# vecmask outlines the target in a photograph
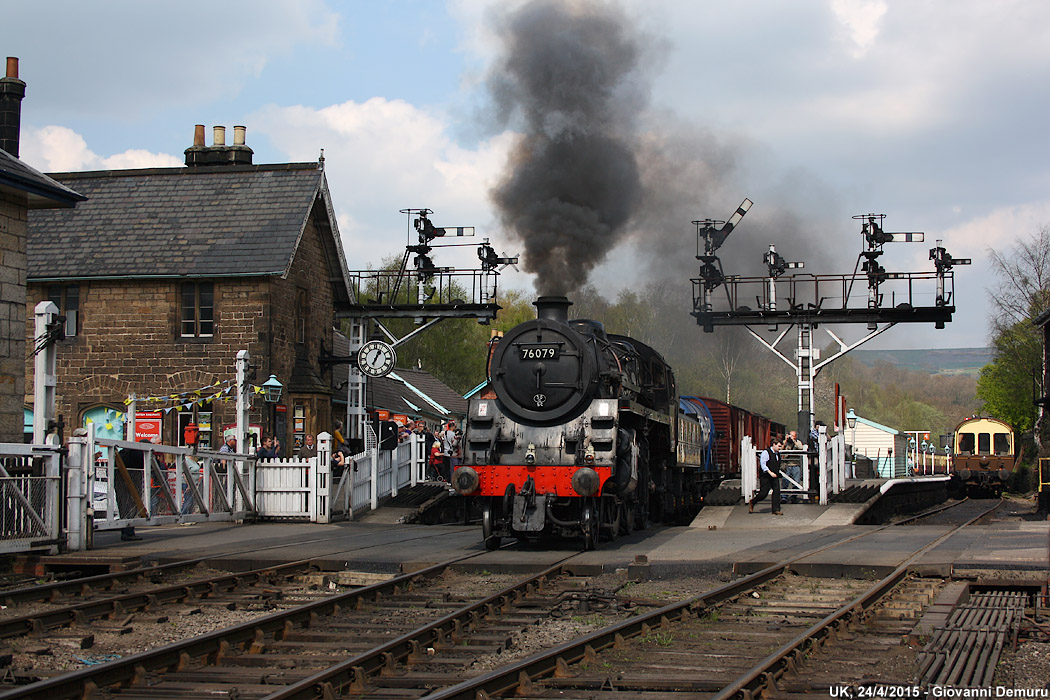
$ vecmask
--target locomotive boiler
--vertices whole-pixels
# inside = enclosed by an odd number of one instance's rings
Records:
[[[703,427],[695,414],[680,413],[673,371],[657,351],[633,338],[607,333],[598,321],[568,319],[569,299],[547,296],[536,300],[537,318],[509,330],[491,353],[488,367],[489,393],[471,400],[463,442],[463,461],[453,474],[453,485],[460,494],[475,498],[480,508],[484,541],[489,548],[497,548],[504,536],[535,540],[546,534],[583,538],[585,547],[592,550],[602,536],[612,538],[653,521],[668,521],[695,513],[705,490],[717,485],[718,478],[706,473],[711,426]]]

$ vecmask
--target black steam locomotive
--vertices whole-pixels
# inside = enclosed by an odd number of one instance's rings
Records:
[[[471,400],[463,444],[463,463],[453,474],[453,485],[460,494],[474,497],[480,506],[485,544],[494,549],[506,535],[533,540],[544,534],[583,537],[586,548],[594,548],[601,536],[612,538],[653,521],[667,521],[695,514],[705,490],[716,487],[720,476],[713,473],[706,442],[712,432],[710,425],[702,426],[696,415],[680,414],[673,372],[657,351],[635,339],[606,333],[600,322],[568,319],[569,301],[564,297],[540,297],[536,302],[538,319],[520,324],[507,333],[493,351],[488,366],[489,393]]]

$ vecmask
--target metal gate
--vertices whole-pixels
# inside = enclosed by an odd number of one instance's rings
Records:
[[[187,448],[100,438],[88,436],[82,444],[86,453],[83,458],[84,492],[89,497],[93,526],[100,530],[139,525],[152,525],[184,522],[241,520],[255,516],[253,456],[242,454],[197,451]],[[75,449],[76,440],[70,440],[70,450]]]
[[[56,554],[60,536],[60,491],[62,451],[59,447],[48,445],[2,444],[0,448],[0,539],[0,554],[22,552],[37,549],[45,549]]]

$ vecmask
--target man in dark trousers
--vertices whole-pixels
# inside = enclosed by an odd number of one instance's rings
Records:
[[[772,515],[782,515],[781,504],[780,479],[781,479],[779,453],[783,445],[781,439],[775,439],[770,446],[760,454],[760,477],[761,487],[758,493],[749,503],[749,513],[753,513],[755,504],[761,501],[772,491]]]

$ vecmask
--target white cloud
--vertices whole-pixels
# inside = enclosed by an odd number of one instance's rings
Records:
[[[268,106],[250,117],[250,122],[292,161],[313,161],[324,148],[326,174],[333,196],[350,268],[359,269],[385,256],[402,254],[409,239],[401,209],[426,207],[436,210],[431,219],[439,226],[475,226],[478,232],[474,243],[481,243],[481,237],[491,237],[494,246],[501,250],[508,242],[495,227],[488,194],[500,172],[515,136],[505,132],[469,148],[457,144],[449,134],[450,125],[435,111],[422,109],[401,100],[374,98],[363,103],[347,102],[322,108]],[[473,244],[463,248],[439,252],[434,256],[437,265],[477,265]]]
[[[847,30],[849,38],[853,45],[851,53],[855,59],[863,56],[875,41],[879,34],[881,21],[887,10],[887,6],[884,0],[831,0],[831,9],[838,21],[842,23]]]
[[[154,153],[141,149],[132,149],[109,156],[100,156],[89,149],[85,140],[81,135],[66,127],[52,125],[37,129],[24,129],[21,134],[20,155],[25,162],[44,172],[57,172],[162,167],[177,167],[183,165],[183,160],[175,156],[162,153]]]

